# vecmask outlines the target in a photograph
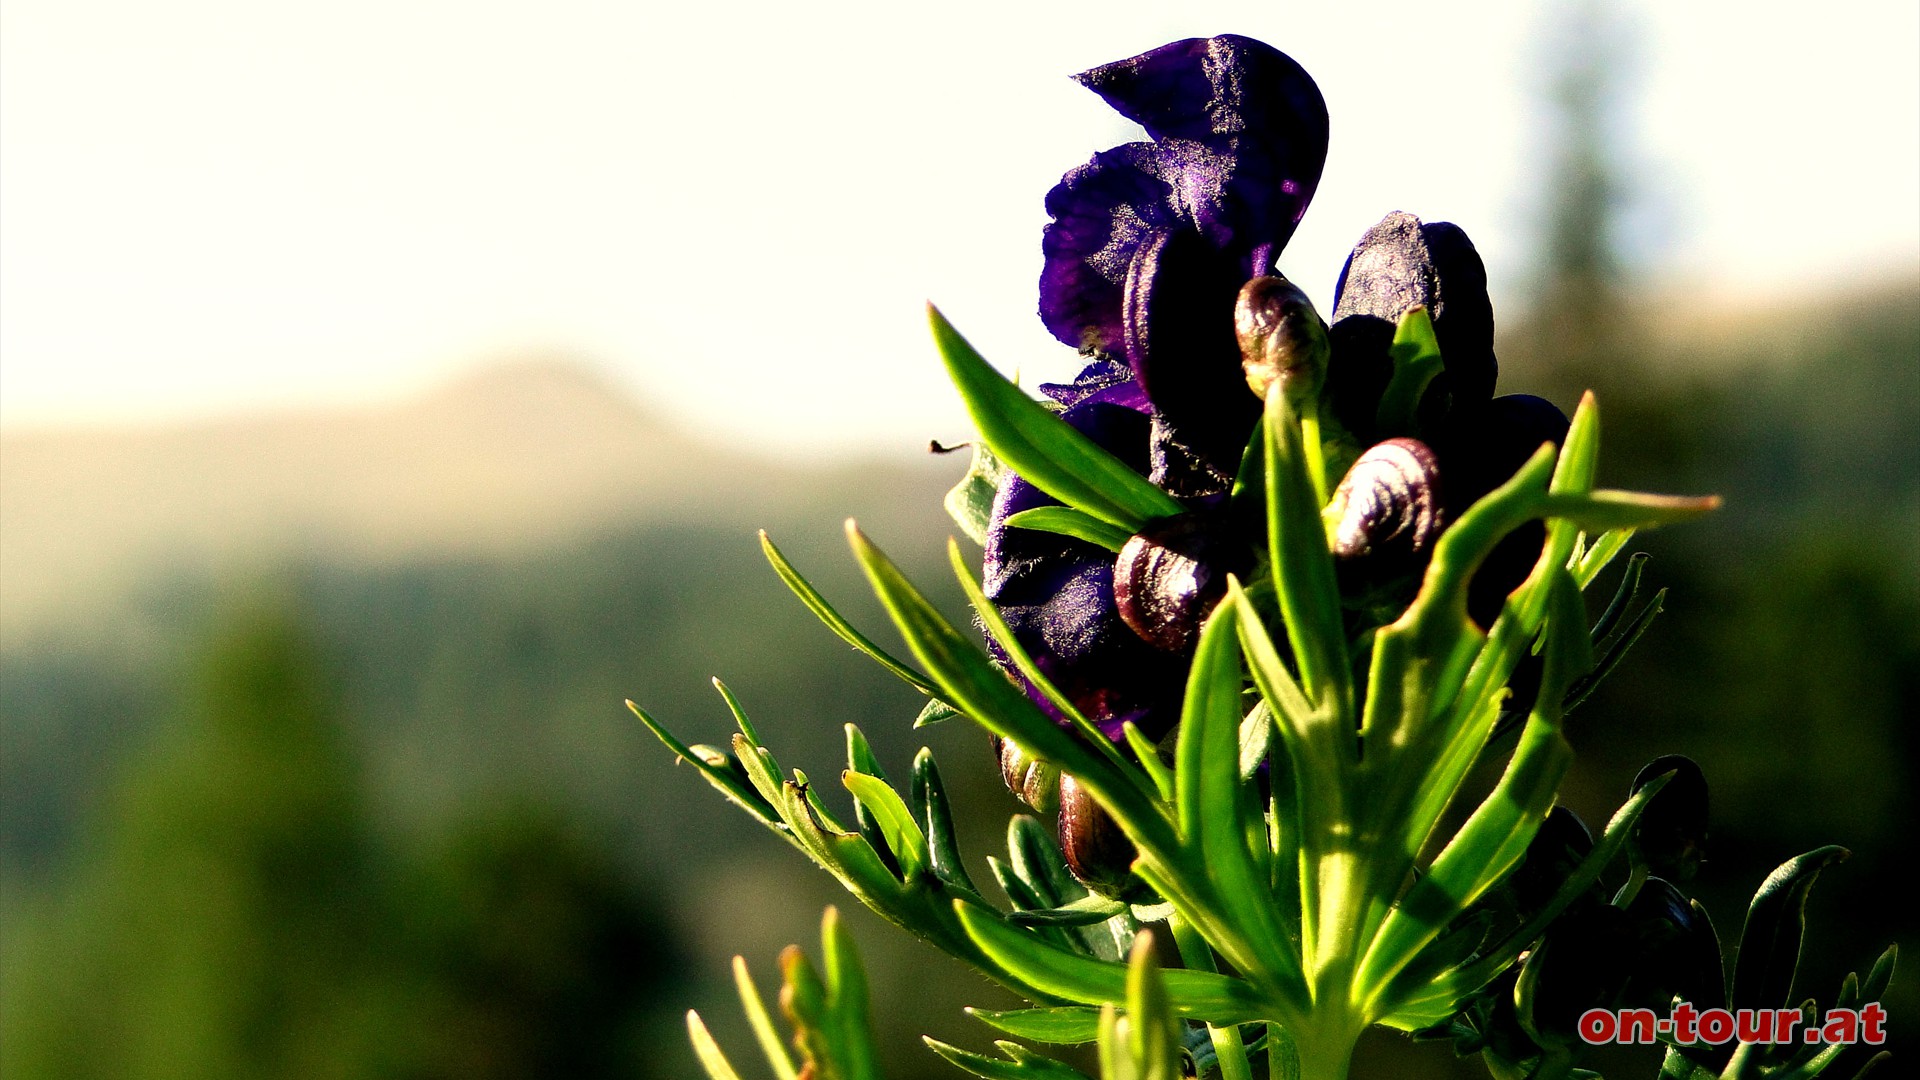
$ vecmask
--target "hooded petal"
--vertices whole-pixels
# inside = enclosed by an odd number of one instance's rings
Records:
[[[1084,73],[1078,78],[1125,115],[1142,123],[1155,140],[1105,151],[1071,173],[1046,198],[1053,220],[1044,231],[1040,313],[1058,339],[1080,348],[1111,349],[1120,344],[1122,287],[1136,247],[1155,229],[1183,227],[1196,232],[1242,267],[1241,281],[1266,271],[1301,217],[1319,179],[1326,151],[1327,120],[1324,102],[1308,75],[1286,55],[1250,39],[1229,36],[1182,41]]]
[[[1417,305],[1428,308],[1446,369],[1429,389],[1428,398],[1464,412],[1484,403],[1492,394],[1498,369],[1493,350],[1493,318],[1484,265],[1465,232],[1449,222],[1423,223],[1414,215],[1394,211],[1366,233],[1350,255],[1336,287],[1336,302],[1329,337],[1333,355],[1328,388],[1341,422],[1357,433],[1373,433],[1373,411],[1392,374],[1388,350],[1399,319]]]

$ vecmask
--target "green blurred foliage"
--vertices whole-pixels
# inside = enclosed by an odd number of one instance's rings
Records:
[[[371,817],[368,793],[322,661],[284,605],[268,603],[227,615],[197,666],[176,720],[151,733],[158,745],[129,764],[90,823],[67,878],[13,922],[0,1039],[10,1077],[409,1077],[633,1076],[644,1061],[645,1002],[675,971],[672,947],[658,935],[658,913],[635,893],[608,852],[548,805],[510,801],[457,824],[436,842],[396,849]]]

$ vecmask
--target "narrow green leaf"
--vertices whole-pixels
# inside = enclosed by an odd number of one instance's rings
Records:
[[[992,1058],[966,1051],[928,1036],[922,1036],[923,1042],[943,1059],[960,1069],[986,1080],[1089,1080],[1084,1074],[1062,1063],[1030,1052],[1021,1060],[1005,1060]],[[996,1044],[1007,1054],[1016,1045],[1004,1042]]]
[[[1063,506],[1042,506],[1019,512],[1005,519],[1008,526],[1058,534],[1080,539],[1118,553],[1133,535],[1122,528],[1108,523],[1081,511]]]
[[[1580,862],[1548,903],[1518,928],[1510,932],[1466,966],[1438,978],[1416,996],[1399,1004],[1394,1013],[1379,1022],[1403,1030],[1418,1030],[1432,1026],[1452,1014],[1459,1000],[1479,990],[1501,973],[1542,934],[1556,917],[1589,889],[1626,844],[1641,813],[1671,778],[1661,775],[1644,786],[1617,810],[1591,852]]]
[[[926,838],[930,863],[935,876],[949,885],[975,895],[979,895],[967,872],[960,852],[950,807],[931,751],[923,747],[914,759],[910,795],[914,816]]]
[[[1289,641],[1300,670],[1300,682],[1310,702],[1328,707],[1341,716],[1352,716],[1352,691],[1341,605],[1325,531],[1306,468],[1298,427],[1285,412],[1284,397],[1277,387],[1270,390],[1264,412],[1267,521],[1272,572]]]
[[[730,767],[701,754],[681,741],[638,705],[630,700],[625,703],[649,731],[680,758],[697,768],[707,780],[728,799],[776,830],[784,828],[771,802],[747,784],[742,784]],[[743,771],[751,772],[742,762]]]
[[[1596,647],[1610,635],[1638,596],[1645,568],[1651,556],[1644,552],[1638,552],[1631,557],[1613,596],[1592,628],[1590,638]]]
[[[1146,786],[1113,744],[1044,673],[985,594],[964,560],[957,544],[950,539],[948,545],[950,561],[957,580],[984,627],[1005,652],[1025,679],[1039,690],[1060,715],[1067,717],[1087,745],[1095,748],[1111,762],[1117,772],[1135,781],[1137,788]]]
[[[1393,366],[1390,380],[1378,403],[1376,418],[1382,437],[1416,434],[1418,406],[1433,378],[1445,368],[1429,314],[1425,306],[1416,306],[1404,314],[1399,321],[1388,353]]]
[[[1644,634],[1653,621],[1662,611],[1667,590],[1663,588],[1657,592],[1651,601],[1637,613],[1615,640],[1611,642],[1592,671],[1577,680],[1567,691],[1564,711],[1570,712],[1585,701],[1604,679],[1612,673],[1627,653]]]
[[[916,717],[912,725],[915,730],[961,716],[959,712],[943,701],[933,698],[928,701]]]
[[[829,1021],[832,1026],[835,1053],[833,1074],[840,1080],[881,1080],[871,1030],[869,990],[863,965],[851,936],[842,926],[836,907],[829,906],[824,911],[822,932],[826,990],[829,996]]]
[[[1862,985],[1863,1001],[1877,1001],[1881,999],[1890,983],[1897,963],[1898,947],[1892,944],[1879,956]]]
[[[971,1016],[1005,1033],[1033,1041],[1062,1045],[1076,1045],[1092,1042],[1097,1037],[1099,1009],[1086,1006],[1060,1006],[1056,1007],[998,1011],[969,1008],[965,1010]]]
[[[957,905],[956,911],[963,927],[985,954],[1032,986],[1065,999],[1089,1003],[1123,1005],[1126,999],[1127,967],[1117,963],[1089,958],[1047,943],[1032,934],[1013,927],[977,909]],[[1262,1014],[1263,1002],[1252,986],[1240,979],[1213,973],[1180,970],[1165,973],[1168,995],[1179,1015],[1222,1023],[1247,1022]]]
[[[798,1080],[795,1067],[788,1054],[783,1040],[774,1026],[763,999],[754,985],[743,957],[735,956],[733,962],[733,971],[736,987],[743,1009],[764,1055],[774,1070],[778,1080]]]
[[[899,863],[897,853],[892,851],[892,844],[876,815],[876,811],[856,797],[853,807],[857,832],[906,880],[912,880]],[[878,778],[884,783],[886,776],[863,733],[854,723],[843,724],[848,770]]]
[[[1584,591],[1591,583],[1631,540],[1636,531],[1631,529],[1607,530],[1582,552],[1575,569],[1575,579]]]
[[[1847,849],[1832,844],[1799,856],[1781,865],[1764,881],[1751,902],[1737,952],[1731,1001],[1734,1008],[1777,1008],[1791,1000],[1793,984],[1802,952],[1807,896],[1820,871],[1849,857]]]
[[[1587,532],[1629,529],[1642,529],[1692,520],[1717,509],[1722,503],[1718,496],[1693,497],[1671,496],[1612,490],[1598,490],[1584,493],[1549,493],[1541,507],[1547,516],[1564,520]]]
[[[1300,962],[1277,919],[1267,890],[1270,877],[1266,864],[1248,847],[1248,835],[1257,833],[1248,819],[1254,810],[1240,771],[1241,674],[1238,626],[1239,603],[1223,603],[1204,624],[1189,674],[1176,752],[1176,800],[1183,837],[1215,883],[1229,919],[1256,950],[1267,972],[1292,974],[1300,971]]]
[[[1151,930],[1144,930],[1136,937],[1128,963],[1127,990],[1128,1051],[1138,1075],[1144,1080],[1178,1080],[1180,1072],[1181,1027],[1172,1010],[1166,985],[1153,953],[1153,936]]]
[[[1047,925],[1056,926],[1085,926],[1103,922],[1128,910],[1127,905],[1119,900],[1090,893],[1058,907],[1011,913],[1006,920],[1013,925],[1027,927]]]
[[[1162,802],[1171,803],[1174,797],[1174,775],[1160,757],[1158,747],[1144,736],[1132,721],[1124,721],[1123,733],[1140,766],[1152,782],[1156,793]]]
[[[1013,741],[1031,755],[1073,774],[1117,819],[1131,838],[1145,847],[1172,850],[1173,840],[1167,820],[1143,798],[1139,780],[1042,714],[970,638],[954,628],[871,542],[849,521],[849,541],[875,590],[918,659],[934,674],[944,697],[988,730]]]
[[[926,839],[917,826],[911,813],[898,794],[881,778],[849,770],[843,773],[843,783],[875,822],[899,867],[902,881],[910,885],[929,870],[929,854]]]
[[[711,1080],[741,1080],[718,1046],[696,1011],[690,1010],[687,1015],[689,1037],[699,1061]]]
[[[1018,387],[991,367],[931,304],[928,309],[934,337],[952,379],[985,442],[1002,462],[1042,491],[1068,505],[1134,534],[1148,520],[1178,514],[1184,509],[1178,502],[1021,391]]]
[[[764,553],[779,577],[809,610],[845,642],[874,660],[893,674],[924,694],[937,697],[939,692],[932,682],[877,646],[836,611],[826,599],[796,570],[763,529],[759,535]]]

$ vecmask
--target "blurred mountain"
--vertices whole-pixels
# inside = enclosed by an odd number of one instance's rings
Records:
[[[91,611],[158,573],[230,572],[242,566],[306,555],[387,561],[409,557],[526,552],[632,521],[700,515],[705,521],[746,523],[794,483],[794,471],[733,448],[704,444],[675,429],[583,365],[550,359],[527,359],[482,370],[418,399],[380,408],[313,410],[131,429],[7,432],[0,438],[0,641],[14,643]]]

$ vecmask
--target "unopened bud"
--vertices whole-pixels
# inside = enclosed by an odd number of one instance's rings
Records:
[[[1014,795],[1038,813],[1050,813],[1058,806],[1061,777],[1057,768],[1050,764],[1030,756],[1013,742],[996,735],[991,737],[1004,782]]]
[[[1273,381],[1279,380],[1290,402],[1297,406],[1319,393],[1329,358],[1327,327],[1304,292],[1282,276],[1262,276],[1248,281],[1241,289],[1235,309],[1235,327],[1248,386],[1263,399]]]
[[[1059,804],[1058,837],[1068,868],[1080,882],[1096,893],[1116,899],[1133,899],[1145,895],[1146,887],[1130,870],[1138,854],[1135,846],[1108,812],[1069,775],[1059,777]]]
[[[1403,437],[1380,442],[1364,452],[1347,472],[1336,489],[1325,513],[1335,523],[1331,549],[1338,559],[1393,572],[1409,570],[1423,562],[1442,529],[1442,505],[1439,468],[1433,452],[1419,440]]]
[[[1251,555],[1217,516],[1188,513],[1152,522],[1126,542],[1115,561],[1114,594],[1119,617],[1142,639],[1167,652],[1183,652],[1193,648],[1203,622],[1225,593],[1228,575],[1250,571]]]

